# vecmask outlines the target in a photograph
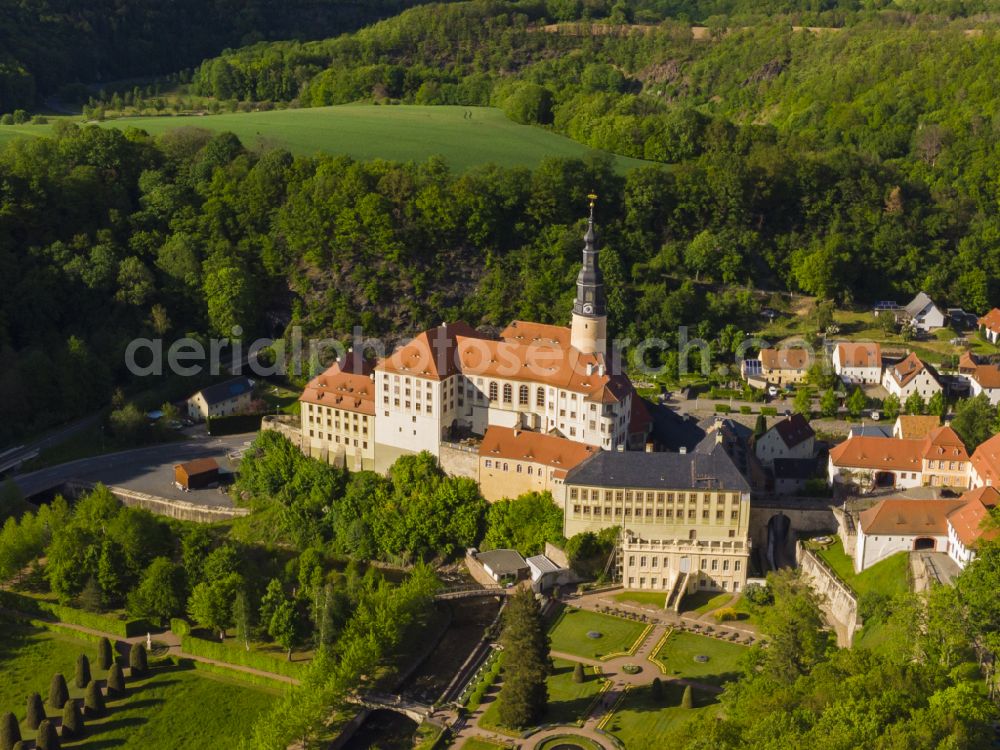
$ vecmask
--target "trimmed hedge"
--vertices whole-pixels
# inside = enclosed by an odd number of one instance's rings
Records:
[[[307,662],[289,662],[283,659],[271,658],[254,651],[247,651],[241,646],[230,646],[224,643],[209,641],[190,635],[181,638],[181,649],[186,653],[222,662],[256,669],[298,679],[304,676],[307,666]]]
[[[219,436],[252,432],[256,432],[260,430],[263,414],[252,414],[248,415],[236,415],[220,417],[208,417],[207,422],[207,432],[213,436]]]
[[[727,404],[715,404],[715,413],[729,413],[732,411],[731,407]]]
[[[47,615],[62,622],[108,633],[124,638],[140,635],[154,629],[146,620],[125,620],[109,614],[94,613],[40,600],[16,592],[0,591],[0,603],[3,607],[35,615]]]
[[[764,416],[770,416],[772,417],[777,416],[777,407],[761,407],[760,414]]]
[[[281,691],[285,690],[290,685],[278,679],[241,671],[189,658],[181,658],[171,657],[172,662],[180,667],[193,669],[225,677],[229,680],[252,686]]]

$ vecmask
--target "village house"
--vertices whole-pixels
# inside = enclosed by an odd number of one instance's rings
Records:
[[[860,513],[854,558],[855,571],[860,572],[898,552],[905,551],[936,550],[944,551],[948,549],[949,531],[948,516],[965,504],[962,499],[948,500],[920,500],[891,498],[882,500],[872,507]]]
[[[309,382],[299,400],[303,452],[318,459],[356,471],[374,469],[375,386],[373,380],[373,363],[354,353],[348,353],[343,359]]]
[[[941,420],[935,415],[898,415],[892,429],[892,437],[903,439],[922,439],[941,426]]]
[[[970,397],[975,397],[981,394],[985,394],[993,406],[1000,404],[1000,368],[995,364],[977,364],[969,374],[963,376],[968,380]]]
[[[809,352],[802,348],[785,348],[779,349],[767,348],[760,351],[757,359],[745,359],[741,365],[742,376],[754,387],[764,387],[768,385],[783,386],[798,384],[804,382],[812,359]]]
[[[905,403],[906,399],[914,393],[919,393],[926,402],[933,394],[943,391],[935,373],[912,352],[905,359],[894,365],[885,368],[882,380],[882,385],[889,393],[898,397],[901,403]]]
[[[882,487],[908,488],[926,485],[968,489],[970,481],[970,458],[959,436],[949,426],[937,427],[921,439],[859,436],[849,438],[830,449],[828,463],[828,480],[830,484],[852,482],[864,490]]]
[[[710,452],[672,453],[601,451],[568,472],[565,482],[564,535],[568,538],[585,531],[597,532],[612,525],[622,527],[621,564],[623,585],[629,589],[665,590],[668,601],[677,602],[684,593],[705,590],[737,592],[745,586],[749,556],[749,486],[720,443]]]
[[[1000,487],[1000,434],[996,434],[980,444],[973,453],[970,464],[970,487],[977,488],[987,486]]]
[[[548,492],[561,501],[563,485],[567,472],[598,451],[596,447],[552,435],[501,426],[490,426],[479,446],[479,484],[483,497],[491,502],[506,498],[514,498],[529,492]]]
[[[927,294],[922,291],[916,295],[912,301],[903,308],[902,312],[905,324],[917,331],[928,332],[944,327],[946,322],[945,314],[931,299]]]
[[[882,355],[880,345],[876,342],[841,342],[835,347],[832,359],[835,372],[845,384],[880,384],[882,377]]]
[[[763,467],[771,467],[776,459],[812,459],[815,453],[815,432],[806,420],[801,414],[794,414],[779,421],[754,441],[754,454]]]
[[[240,376],[204,388],[187,399],[187,416],[194,421],[204,421],[211,417],[229,416],[247,413],[251,407],[253,386],[253,381],[246,377]]]
[[[1000,503],[1000,491],[995,486],[975,488],[962,495],[963,505],[948,514],[948,542],[947,551],[952,560],[963,570],[975,557],[979,542],[986,539],[996,539],[1000,533],[996,528],[985,529],[984,523],[992,510]]]
[[[1000,341],[1000,308],[993,308],[986,314],[978,319],[978,326],[984,338],[991,343],[996,344]]]

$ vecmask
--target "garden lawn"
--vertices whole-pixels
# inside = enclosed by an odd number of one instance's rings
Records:
[[[685,686],[666,680],[663,684],[663,702],[653,702],[648,686],[630,690],[604,729],[618,738],[628,750],[661,750],[667,746],[666,741],[672,732],[702,712],[711,710],[714,700],[710,695],[693,690],[694,709],[679,708]]]
[[[613,654],[625,652],[633,646],[646,628],[645,624],[617,617],[570,607],[566,607],[550,629],[549,633],[552,650],[586,658],[597,659]],[[592,639],[586,634],[591,631],[602,633],[600,638]]]
[[[483,739],[476,737],[470,737],[462,744],[459,750],[503,750],[510,745],[502,745]]]
[[[541,723],[548,724],[574,724],[585,717],[585,713],[602,687],[601,677],[595,672],[594,667],[584,666],[584,682],[578,684],[572,680],[575,662],[557,658],[553,659],[554,673],[547,678],[548,692],[548,707]],[[501,728],[499,724],[498,700],[492,700],[480,720],[480,725],[486,727]]]
[[[698,614],[704,614],[724,606],[733,596],[731,593],[717,593],[709,591],[698,591],[691,594],[686,594],[682,599],[680,608],[682,612],[694,612]]]
[[[297,155],[313,155],[319,152],[348,155],[359,160],[382,159],[397,161],[424,161],[434,155],[441,155],[453,170],[461,172],[475,166],[492,163],[505,167],[536,167],[544,157],[584,158],[601,153],[568,138],[539,127],[516,124],[495,108],[452,106],[415,106],[346,105],[340,106],[198,116],[178,116],[127,118],[105,121],[101,127],[138,128],[155,135],[183,127],[200,128],[217,132],[233,132],[247,148],[284,148]],[[0,145],[14,137],[48,135],[50,125],[23,125],[19,126],[0,126]],[[612,155],[614,167],[620,172],[652,162]],[[80,118],[67,118],[78,123]]]
[[[126,677],[127,695],[123,700],[109,702],[109,715],[86,723],[87,733],[82,741],[64,744],[70,748],[133,748],[140,750],[163,747],[235,747],[257,715],[273,704],[277,691],[271,691],[169,665],[153,668],[148,677],[134,680]],[[100,679],[104,677],[96,667],[97,644],[26,625],[2,621],[0,625],[0,711],[12,710],[23,721],[27,694],[38,691],[45,701],[52,673],[61,671],[67,679],[72,697],[80,699],[85,691],[73,685],[76,658],[82,652],[89,656],[94,677]],[[21,731],[26,740],[35,734],[22,723]]]
[[[619,602],[625,602],[656,606],[662,609],[665,605],[666,591],[659,592],[651,591],[626,591],[615,594],[613,598]]]
[[[713,638],[682,631],[673,631],[656,654],[656,659],[666,667],[668,674],[691,679],[695,681],[716,685],[736,679],[742,672],[740,665],[741,659],[747,652],[747,647]],[[710,657],[707,662],[701,663],[694,660],[695,655],[704,655]]]
[[[854,573],[853,561],[844,551],[841,538],[836,537],[834,543],[825,549],[815,549],[816,553],[859,595],[871,592],[876,592],[891,597],[909,590],[907,570],[909,558],[907,552],[899,552],[878,563],[859,574]]]

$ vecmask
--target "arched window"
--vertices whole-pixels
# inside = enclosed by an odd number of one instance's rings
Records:
[[[528,405],[529,401],[529,390],[527,385],[521,385],[519,388],[519,405]]]
[[[496,401],[498,398],[498,384],[494,381],[489,382],[489,401]]]
[[[513,390],[511,384],[508,383],[503,385],[503,401],[508,404],[512,403]]]
[[[545,389],[542,387],[538,387],[536,390],[536,406],[541,407],[545,407]]]

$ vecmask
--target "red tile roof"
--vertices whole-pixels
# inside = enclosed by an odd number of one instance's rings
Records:
[[[808,350],[800,348],[785,348],[781,349],[760,349],[759,358],[764,368],[771,370],[804,370],[809,367],[811,360]]]
[[[984,364],[976,366],[969,376],[974,380],[984,389],[995,389],[1000,388],[1000,366],[989,364]]]
[[[865,535],[925,535],[946,536],[948,515],[959,508],[964,504],[962,500],[930,500],[886,499],[860,513],[860,528]]]
[[[993,308],[985,315],[979,318],[978,322],[980,326],[994,332],[1000,332],[1000,308]]]
[[[1000,486],[1000,433],[990,438],[978,446],[972,456],[972,467],[979,476],[984,484],[996,486]]]
[[[375,385],[371,378],[373,362],[349,353],[342,361],[335,364],[309,382],[298,401],[369,415],[375,415]]]
[[[567,327],[515,320],[502,331],[500,335],[501,339],[527,344],[534,343],[551,344],[566,348],[570,347],[571,329]]]
[[[990,515],[989,511],[1000,503],[1000,492],[994,486],[978,488],[965,493],[959,498],[964,504],[949,514],[947,520],[954,529],[957,537],[966,548],[974,548],[981,539],[995,539],[1000,534],[1000,530],[996,529],[983,530],[983,521]]]
[[[459,321],[454,323],[446,323],[419,334],[404,345],[378,363],[376,370],[400,374],[406,374],[440,381],[459,372],[458,360],[455,354],[459,337],[478,339],[482,338],[473,328],[464,322]]]
[[[899,423],[900,431],[899,437],[907,439],[919,439],[925,437],[940,426],[940,420],[937,416],[923,415],[900,415],[897,419]]]
[[[497,426],[490,426],[483,438],[479,451],[480,459],[497,458],[541,464],[558,469],[563,473],[576,466],[599,451],[597,447],[583,444],[569,439],[542,433]]]
[[[830,449],[829,455],[835,466],[908,471],[922,470],[922,459],[968,461],[969,457],[964,445],[952,428],[945,426],[937,428],[921,439],[892,438],[871,436],[854,436]]]
[[[908,383],[922,371],[926,369],[925,365],[915,353],[910,353],[906,358],[889,369],[893,377],[900,387],[904,386]]]
[[[876,342],[843,342],[838,345],[839,358],[842,365],[846,367],[859,367],[868,368],[881,366],[881,351],[880,344]]]

